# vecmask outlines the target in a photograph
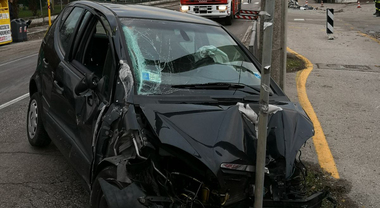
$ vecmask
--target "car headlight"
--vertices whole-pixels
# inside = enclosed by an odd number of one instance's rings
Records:
[[[189,6],[181,6],[181,11],[184,12],[188,11],[189,10]]]
[[[218,10],[219,8],[219,11],[226,11],[227,10],[227,6],[226,5],[223,5],[219,6]]]
[[[220,167],[223,169],[235,170],[240,171],[251,172],[255,172],[255,166],[251,165],[238,164],[228,163],[222,163]],[[269,170],[266,166],[264,169],[265,174],[266,173],[269,174]]]

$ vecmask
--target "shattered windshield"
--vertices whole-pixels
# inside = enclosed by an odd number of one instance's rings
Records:
[[[220,83],[241,83],[245,85],[260,85],[260,74],[255,66],[244,53],[234,40],[221,27],[188,23],[157,20],[121,18],[122,28],[132,63],[132,67],[137,93],[141,95],[152,94],[167,94],[172,92],[175,85],[186,85]]]

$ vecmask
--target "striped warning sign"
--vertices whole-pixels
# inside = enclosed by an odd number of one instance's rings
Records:
[[[240,14],[253,14],[258,15],[259,12],[258,11],[248,10],[240,10]]]
[[[235,14],[235,19],[239,19],[256,20],[258,17],[259,11],[249,10],[240,10],[238,14],[236,16]]]
[[[334,9],[329,9],[325,10],[327,11],[327,19],[326,28],[327,34],[333,34],[334,18]]]
[[[252,20],[256,20],[257,18],[257,16],[243,15],[235,15],[235,19],[243,19]]]

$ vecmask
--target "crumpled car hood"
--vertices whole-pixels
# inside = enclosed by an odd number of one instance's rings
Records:
[[[220,106],[192,104],[156,104],[141,104],[140,107],[145,115],[156,134],[162,143],[173,146],[187,152],[197,158],[209,168],[216,176],[219,172],[221,163],[255,164],[256,160],[256,151],[257,141],[254,123],[241,113],[237,105],[229,106],[218,105]],[[294,160],[298,151],[305,142],[314,135],[313,126],[301,107],[290,102],[284,102],[280,106],[283,110],[270,115],[268,125],[268,132],[267,155],[275,159],[282,156],[286,159],[286,177],[291,177]],[[249,106],[258,114],[259,112],[259,105],[256,103]]]

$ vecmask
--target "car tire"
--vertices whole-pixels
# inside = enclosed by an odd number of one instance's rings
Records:
[[[108,206],[104,195],[100,185],[99,180],[101,178],[107,181],[108,181],[112,180],[116,178],[116,167],[114,166],[109,166],[100,171],[93,183],[91,192],[90,197],[91,208],[107,208]]]
[[[233,15],[232,14],[229,16],[225,17],[225,25],[231,25],[232,23]]]
[[[51,140],[48,135],[43,126],[41,118],[42,118],[42,107],[40,95],[38,92],[32,95],[29,102],[27,117],[27,137],[30,144],[31,145],[37,147],[44,147],[50,144]]]

